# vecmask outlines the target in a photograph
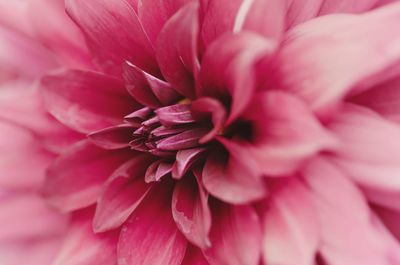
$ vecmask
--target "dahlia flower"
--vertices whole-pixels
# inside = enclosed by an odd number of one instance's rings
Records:
[[[7,265],[22,264],[18,253],[33,253],[28,264],[55,265],[327,265],[400,265],[400,61],[400,2],[383,0],[285,0],[64,0],[39,0],[24,0],[12,4],[0,2],[0,81],[2,85],[0,92],[1,159],[0,164],[0,261]]]

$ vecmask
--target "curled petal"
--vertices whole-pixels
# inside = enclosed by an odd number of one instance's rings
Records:
[[[107,149],[119,149],[124,148],[129,146],[129,142],[131,141],[133,133],[135,129],[131,125],[127,124],[123,124],[118,126],[108,128],[95,132],[89,134],[88,137],[94,144],[102,148]]]

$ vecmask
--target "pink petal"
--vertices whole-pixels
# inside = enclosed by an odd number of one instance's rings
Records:
[[[125,84],[129,93],[139,102],[144,105],[155,108],[165,105],[171,104],[179,99],[180,95],[166,82],[159,79],[145,72],[139,68],[133,65],[128,62],[124,66],[124,71],[123,75],[125,80]]]
[[[311,0],[307,1],[307,4],[304,4],[304,1],[300,0],[288,0],[287,3],[286,26],[287,28],[291,28],[301,23],[313,18],[317,16],[320,10],[321,6],[324,1],[325,0]]]
[[[145,183],[143,178],[147,167],[152,160],[147,155],[138,155],[119,167],[105,184],[101,195],[97,203],[97,207],[93,221],[93,227],[95,232],[102,232],[117,228],[124,223],[145,197],[150,190],[152,186]]]
[[[282,185],[271,194],[271,202],[263,217],[264,221],[263,256],[265,264],[271,264],[290,265],[294,264],[303,265],[313,264],[319,245],[319,225],[313,204],[313,199],[310,193],[304,185],[299,181],[293,178],[287,181],[283,181]]]
[[[129,147],[129,143],[132,139],[133,132],[136,130],[130,124],[123,124],[114,127],[110,127],[99,131],[90,133],[88,137],[94,144],[102,148],[107,149],[119,149]]]
[[[385,72],[400,60],[400,36],[391,32],[396,32],[400,19],[400,5],[393,5],[362,15],[355,16],[347,15],[334,15],[312,20],[297,27],[288,35],[285,44],[277,58],[277,66],[279,73],[273,73],[279,80],[278,85],[299,95],[310,105],[313,110],[321,114],[329,113],[349,92],[358,93],[363,91],[380,82],[384,81],[390,77]],[[365,64],[365,58],[369,58],[369,63]]]
[[[34,192],[23,192],[19,193],[12,193],[9,195],[4,195],[0,197],[0,242],[22,241],[27,239],[52,237],[63,234],[68,222],[68,216],[60,214],[54,210],[50,209],[43,199],[39,195]]]
[[[169,184],[164,182],[154,188],[147,197],[134,212],[125,224],[122,229],[118,245],[118,258],[119,264],[140,265],[169,264],[167,265],[180,265],[184,257],[187,243],[186,239],[182,235],[177,228],[172,218],[170,204],[170,189]]]
[[[336,265],[351,264],[362,264],[371,265],[392,263],[394,264],[398,263],[400,258],[399,251],[400,246],[372,213],[364,197],[354,184],[340,171],[334,166],[323,159],[317,159],[305,169],[304,173],[307,183],[311,189],[314,197],[314,204],[320,221],[321,241],[320,252],[328,264]]]
[[[149,38],[153,44],[156,43],[157,38],[162,28],[167,20],[174,14],[183,6],[192,0],[147,0],[145,1],[141,0],[138,10],[138,15],[141,22]]]
[[[98,73],[92,72],[74,70],[70,70],[59,74],[46,76],[42,81],[42,94],[48,111],[61,122],[67,126],[80,132],[87,133],[120,124],[124,116],[132,112],[135,108],[135,102],[130,99],[123,86],[122,82],[115,78]]]
[[[198,21],[198,5],[194,3],[189,3],[183,7],[174,15],[169,19],[158,36],[156,53],[158,62],[162,73],[165,78],[179,93],[188,98],[194,98],[195,94],[194,85],[194,79],[197,75],[200,66],[197,57],[197,48],[198,40],[197,40],[199,28]]]
[[[214,150],[208,156],[203,169],[202,176],[204,186],[209,193],[222,200],[234,204],[239,204],[246,203],[260,199],[266,195],[266,191],[263,180],[260,176],[256,175],[252,171],[251,165],[247,165],[236,157],[232,156],[228,159],[227,155],[221,152]]]
[[[3,189],[36,189],[40,187],[45,178],[46,169],[54,158],[54,155],[43,149],[37,138],[27,130],[7,122],[0,120],[0,158],[0,186]],[[21,166],[21,161],[23,161],[23,166]]]
[[[258,217],[254,209],[250,206],[232,206],[220,203],[212,209],[213,215],[213,221],[210,235],[212,244],[212,247],[204,250],[202,250],[210,264],[249,265],[258,265],[259,263],[261,251],[261,229]]]
[[[254,158],[258,168],[265,174],[270,175],[279,176],[292,173],[305,161],[317,154],[321,151],[331,149],[336,146],[337,141],[330,132],[325,129],[301,100],[289,94],[278,91],[270,91],[268,92],[256,94],[250,106],[244,116],[244,119],[251,122],[252,132],[251,140],[248,144],[242,140],[233,140],[230,146],[237,145],[239,149],[245,151]]]
[[[397,176],[400,172],[400,142],[387,139],[399,139],[400,135],[400,125],[386,120],[370,110],[348,104],[337,116],[328,127],[338,136],[342,143],[336,151],[335,157],[331,159],[340,166],[346,173],[350,177],[360,184],[371,189],[376,189],[385,191],[400,191],[400,182]]]
[[[154,50],[143,29],[134,10],[130,4],[122,0],[111,1],[101,0],[96,2],[84,0],[66,0],[66,7],[67,12],[83,31],[93,52],[96,61],[109,72],[119,75],[121,71],[122,62],[129,61],[146,71],[154,74],[158,74],[158,68],[154,58]]]
[[[91,222],[92,212],[87,210],[75,213],[71,224],[65,238],[61,249],[56,259],[52,264],[57,265],[117,265],[116,249],[118,237],[118,231],[114,231],[101,234],[96,234],[92,232]]]
[[[12,80],[17,78],[22,79],[33,80],[44,74],[48,71],[58,66],[58,65],[53,55],[42,46],[34,41],[34,40],[16,31],[12,31],[0,25],[0,37],[2,41],[0,48],[0,81]]]
[[[192,166],[194,164],[199,160],[205,156],[206,148],[204,148],[198,147],[200,148],[196,148],[184,150],[177,151],[176,158],[172,171],[172,176],[173,178],[178,179],[182,178],[185,174]]]
[[[217,100],[212,98],[206,97],[202,97],[192,102],[191,107],[191,111],[194,118],[199,121],[203,121],[209,119],[211,114],[211,119],[213,126],[212,130],[200,139],[200,143],[204,143],[209,141],[213,139],[219,132],[223,127],[225,123],[226,119],[226,111],[224,106]]]
[[[44,193],[48,201],[54,206],[64,211],[69,211],[85,207],[94,203],[100,193],[102,184],[112,173],[115,169],[135,153],[129,150],[109,151],[99,148],[84,140],[72,146],[54,161],[48,170],[47,178],[44,188]]]
[[[371,9],[379,0],[324,0],[320,10],[320,14],[318,15],[323,15],[331,13],[359,13],[367,11]]]
[[[206,131],[205,129],[201,128],[197,128],[193,129],[187,130],[181,133],[164,139],[159,141],[157,144],[157,148],[161,150],[170,151],[176,151],[184,149],[188,149],[199,146],[199,139],[205,135]]]
[[[384,116],[384,117],[397,122],[400,123],[400,94],[399,89],[400,83],[400,79],[398,76],[397,78],[390,80],[375,87],[351,99],[352,102],[365,106],[374,110]]]
[[[217,98],[222,102],[227,103],[231,102],[231,108],[227,123],[232,122],[247,107],[256,88],[256,78],[254,68],[255,64],[268,54],[273,51],[274,45],[269,41],[255,34],[246,32],[239,34],[227,34],[220,38],[208,47],[203,59],[200,75],[201,83],[201,87],[199,91],[199,95]]]
[[[208,263],[200,249],[197,249],[199,248],[193,246],[189,246],[186,251],[185,257],[181,264],[182,265],[209,265],[209,263]]]
[[[74,67],[91,67],[91,59],[82,34],[79,29],[68,16],[65,12],[64,0],[30,0],[27,14],[29,16],[34,33],[40,42],[52,50],[66,65]]]
[[[178,182],[175,187],[172,198],[172,211],[173,217],[179,229],[188,240],[188,241],[201,248],[204,249],[211,246],[208,236],[211,225],[211,214],[207,203],[208,199],[208,196],[203,189],[201,184],[198,185],[196,180],[193,175],[187,175],[184,179]]]

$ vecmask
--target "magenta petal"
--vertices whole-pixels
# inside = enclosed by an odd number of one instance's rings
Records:
[[[175,104],[177,105],[173,105],[157,109],[156,112],[157,116],[162,124],[168,127],[174,125],[190,123],[192,123],[195,121],[191,113],[191,109],[190,105],[186,104]]]
[[[203,136],[204,136],[207,131],[206,129],[200,128],[197,128],[193,129],[187,130],[179,134],[166,138],[162,140],[157,143],[157,148],[162,150],[171,151],[193,148],[199,145],[199,139]]]
[[[138,10],[138,15],[141,22],[149,38],[153,44],[156,43],[157,38],[162,28],[167,20],[184,5],[193,0],[147,0],[145,1],[141,1]]]
[[[63,265],[117,265],[117,260],[116,249],[118,238],[118,231],[114,231],[100,234],[93,233],[90,221],[92,217],[92,211],[86,209],[85,211],[75,212],[72,221],[67,232],[61,249],[56,258],[52,264]]]
[[[132,140],[132,136],[134,129],[131,125],[127,124],[123,124],[118,126],[108,128],[95,132],[89,134],[88,137],[94,144],[102,148],[107,149],[119,149],[124,148],[129,146],[129,142]]]
[[[200,139],[200,143],[204,143],[209,141],[213,139],[219,132],[223,127],[227,117],[226,111],[224,106],[217,100],[212,98],[207,97],[203,97],[198,99],[191,104],[191,108],[192,114],[196,120],[206,120],[211,114],[211,120],[213,125],[213,129]]]
[[[129,99],[129,96],[125,90],[123,83],[119,80],[109,76],[94,72],[74,70],[70,70],[54,75],[50,75],[43,78],[42,83],[42,94],[48,111],[61,122],[67,126],[80,132],[88,133],[108,127],[120,124],[124,116],[132,112],[137,106],[134,101]]]
[[[263,198],[266,194],[266,189],[261,176],[255,175],[251,166],[253,165],[245,165],[243,162],[232,156],[228,159],[224,153],[213,151],[209,155],[205,163],[202,174],[203,179],[203,183],[207,191],[214,196],[224,201],[234,204],[239,204],[246,203]]]
[[[190,167],[200,159],[204,157],[205,153],[208,149],[204,148],[199,147],[201,148],[196,148],[178,151],[176,155],[176,160],[172,170],[172,177],[176,179],[178,179],[182,178],[185,174],[190,168]]]
[[[85,207],[94,203],[100,193],[102,184],[112,173],[116,168],[134,154],[134,152],[127,150],[112,151],[104,150],[95,146],[84,139],[72,146],[56,159],[49,168],[43,192],[50,204],[64,211],[69,211]]]
[[[211,246],[211,243],[208,237],[211,225],[211,214],[207,203],[208,199],[208,193],[207,195],[200,184],[198,185],[194,175],[187,175],[184,179],[178,182],[175,187],[172,198],[172,211],[173,217],[179,229],[191,243],[203,249]]]
[[[261,231],[260,222],[254,209],[250,205],[242,206],[233,206],[221,203],[218,203],[218,205],[212,209],[213,215],[213,219],[210,237],[211,237],[212,247],[204,250],[202,250],[210,264],[248,265],[258,265],[259,263],[261,251]]]
[[[95,232],[102,232],[116,228],[117,228],[124,223],[145,197],[150,190],[152,186],[145,183],[143,178],[147,167],[152,160],[146,155],[138,155],[125,163],[116,170],[105,184],[104,189],[97,203],[97,207],[93,221],[93,227]]]
[[[308,191],[305,185],[293,177],[294,178],[284,182],[273,192],[271,192],[271,203],[268,205],[263,217],[263,257],[265,264],[272,264],[293,265],[291,264],[306,265],[313,264],[319,245],[319,227],[318,218],[315,211],[313,198],[310,191]]]
[[[240,34],[227,34],[221,37],[210,45],[207,49],[202,61],[202,67],[200,73],[201,86],[199,90],[199,95],[217,98],[223,102],[230,102],[231,107],[227,123],[229,123],[235,119],[243,112],[249,103],[256,89],[256,74],[254,70],[255,65],[263,58],[272,53],[276,47],[272,42],[256,34],[249,32],[244,32]]]
[[[80,27],[83,31],[93,52],[94,57],[103,67],[106,66],[106,71],[119,75],[121,71],[122,62],[129,61],[148,72],[154,74],[158,74],[158,68],[154,58],[154,50],[144,31],[132,6],[123,0],[107,1],[109,0],[100,0],[95,2],[82,0],[66,0],[66,11]]]
[[[162,73],[165,78],[179,93],[188,98],[194,98],[195,94],[194,84],[194,80],[200,67],[197,56],[198,34],[199,27],[198,22],[198,6],[195,2],[191,2],[183,7],[173,16],[167,22],[158,36],[156,53],[158,62]]]
[[[161,180],[161,179],[172,171],[172,164],[170,163],[165,162],[162,160],[158,160],[154,162],[147,168],[145,175],[145,181],[146,183],[157,182]]]
[[[149,117],[153,112],[150,108],[146,107],[139,109],[124,117],[125,120],[134,126],[139,127],[140,127],[143,122],[149,118]]]
[[[208,261],[205,258],[202,252],[199,248],[192,246],[188,246],[187,250],[186,251],[185,257],[181,265],[209,265]]]
[[[118,259],[120,264],[139,265],[152,265],[157,264],[180,265],[184,257],[187,244],[185,237],[180,233],[172,217],[170,203],[171,190],[168,183],[163,183],[153,188],[146,198],[134,212],[122,228],[118,245]]]

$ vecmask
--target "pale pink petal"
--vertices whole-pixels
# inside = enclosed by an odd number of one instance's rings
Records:
[[[193,0],[141,0],[138,9],[138,15],[141,22],[149,38],[154,45],[162,28],[167,20],[173,15],[183,6]]]
[[[111,73],[119,75],[121,72],[121,66],[124,61],[129,61],[141,68],[150,73],[158,73],[158,69],[154,57],[154,50],[146,35],[132,6],[124,0],[114,0],[116,1],[100,0],[95,2],[86,0],[66,0],[66,9],[68,13],[83,31],[93,52],[93,56],[103,69]]]
[[[233,152],[229,158],[223,151],[213,150],[208,156],[205,163],[202,174],[203,182],[204,186],[209,193],[222,200],[234,204],[241,204],[251,202],[263,198],[266,194],[266,189],[264,185],[263,180],[259,175],[255,174],[254,169],[251,164],[244,163],[242,159],[232,156]]]
[[[400,21],[400,4],[395,4],[363,15],[336,15],[321,17],[298,26],[289,33],[282,49],[276,60],[278,72],[273,74],[278,82],[275,86],[280,86],[301,96],[311,107],[316,112],[326,115],[338,104],[343,97],[350,93],[358,93],[367,89],[378,83],[390,78],[391,72],[384,73],[400,60],[400,36],[391,32],[396,32]],[[364,63],[367,57],[369,63]]]
[[[263,258],[265,264],[270,264],[291,265],[295,264],[302,265],[312,265],[319,247],[319,225],[313,203],[313,199],[310,193],[304,184],[293,178],[293,179],[285,181],[271,194],[271,203],[264,213],[263,220]]]
[[[397,264],[400,260],[400,245],[383,226],[377,218],[370,210],[369,206],[359,189],[340,171],[330,163],[323,159],[317,159],[305,168],[304,173],[307,182],[314,196],[314,202],[320,223],[321,233],[320,253],[329,265],[342,265],[363,264],[367,265],[386,264]]]
[[[93,227],[95,232],[102,232],[116,228],[122,225],[127,220],[129,216],[136,208],[151,189],[151,185],[146,184],[143,177],[148,166],[153,159],[146,155],[136,155],[136,156],[119,167],[112,175],[108,181],[104,184],[104,188],[98,200],[95,215],[93,221]]]
[[[158,36],[156,52],[159,65],[164,78],[180,93],[187,98],[195,98],[194,82],[200,67],[197,57],[198,33],[199,29],[198,20],[198,5],[194,3],[189,3],[183,7],[174,15],[169,19]]]
[[[242,30],[251,31],[258,33],[272,39],[279,39],[283,32],[284,27],[285,9],[285,1],[277,0],[209,0],[205,10],[202,28],[202,36],[203,40],[207,46],[220,36],[227,32],[238,32]]]
[[[108,127],[119,124],[123,121],[123,117],[130,113],[138,107],[133,100],[131,100],[121,81],[113,77],[94,72],[74,70],[69,70],[61,73],[47,76],[42,79],[42,94],[47,109],[54,117],[67,126],[80,132],[88,133]]]
[[[211,225],[211,214],[208,205],[208,195],[200,183],[198,186],[196,178],[190,174],[185,176],[185,178],[179,181],[175,186],[172,198],[172,211],[173,217],[179,229],[191,243],[203,249],[211,246],[211,244],[208,235]]]
[[[256,94],[252,104],[244,115],[244,119],[251,123],[252,133],[248,143],[243,140],[232,140],[231,146],[236,145],[238,149],[253,157],[257,165],[256,167],[266,174],[279,176],[291,173],[298,168],[305,161],[321,151],[331,149],[336,146],[336,140],[332,134],[322,126],[303,102],[290,94],[278,91],[267,92]]]
[[[27,14],[30,19],[30,25],[31,25],[36,38],[43,44],[55,53],[57,54],[57,58],[61,60],[66,65],[73,67],[91,67],[91,59],[82,34],[74,23],[66,13],[65,11],[64,0],[29,0]]]
[[[72,221],[67,232],[61,249],[52,265],[117,265],[116,249],[119,231],[114,231],[101,234],[95,234],[92,230],[91,223],[92,211],[87,210],[75,213]]]
[[[50,209],[44,200],[35,192],[24,192],[16,193],[17,192],[0,196],[0,242],[11,241],[21,241],[30,239],[50,237],[60,235],[64,232],[68,222],[68,217],[61,214],[52,209]]]
[[[261,231],[260,222],[254,209],[250,205],[242,206],[232,206],[216,202],[212,210],[213,214],[213,221],[210,235],[212,247],[202,251],[211,265],[229,264],[230,265],[258,265],[259,263],[261,252]]]
[[[46,181],[43,192],[50,204],[64,211],[69,211],[82,208],[90,205],[94,203],[101,191],[101,186],[106,179],[111,175],[113,171],[135,153],[129,150],[108,151],[95,146],[86,140],[84,140],[72,146],[56,159],[48,169]]]
[[[331,13],[359,13],[367,11],[371,9],[380,0],[324,0],[320,10],[319,15],[323,15]]]
[[[207,96],[216,98],[225,103],[230,103],[231,107],[227,123],[232,122],[247,107],[256,88],[256,77],[254,69],[255,65],[264,57],[269,54],[275,49],[275,45],[270,41],[255,34],[248,32],[244,32],[240,34],[227,34],[220,38],[209,46],[202,61],[202,66],[200,74],[201,86],[199,92],[199,96]]]
[[[29,1],[12,1],[12,2],[5,0],[0,0],[0,24],[13,30],[18,31],[28,36],[32,36],[33,34],[32,29],[31,22],[27,14],[28,12]]]
[[[328,127],[338,136],[342,143],[335,152],[335,156],[331,158],[338,165],[353,179],[358,183],[371,189],[391,191],[400,191],[400,182],[398,176],[400,173],[400,142],[391,139],[399,139],[400,135],[400,126],[397,124],[384,119],[377,114],[365,108],[355,106],[348,104],[336,117]]]
[[[299,24],[315,17],[318,15],[319,11],[324,0],[308,0],[306,3],[302,0],[288,0],[287,3],[286,26],[286,28],[291,28]]]
[[[0,186],[4,189],[35,189],[39,188],[45,178],[45,173],[47,168],[54,158],[52,154],[43,149],[37,139],[32,133],[23,128],[1,120],[0,123],[0,177]]]
[[[118,260],[120,265],[152,265],[157,264],[180,265],[184,257],[186,248],[187,242],[176,226],[171,214],[170,202],[171,190],[169,184],[165,182],[160,185],[153,188],[146,198],[134,212],[125,224],[122,229],[118,245]]]

